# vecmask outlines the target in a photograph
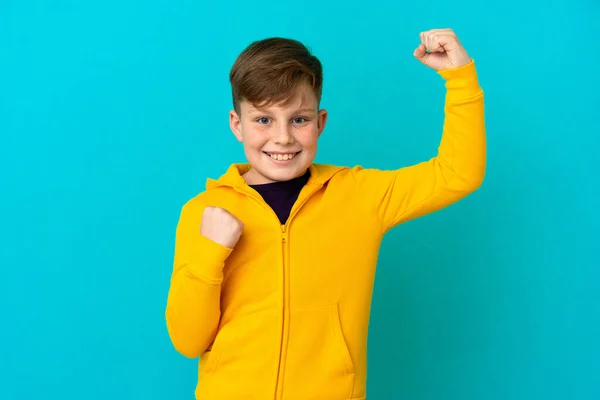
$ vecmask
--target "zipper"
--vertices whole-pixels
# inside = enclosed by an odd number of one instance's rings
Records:
[[[284,352],[287,352],[287,345],[284,349],[284,341],[286,334],[286,330],[289,330],[288,325],[287,312],[286,312],[289,295],[287,288],[287,280],[286,257],[287,253],[286,249],[289,245],[289,237],[288,233],[290,224],[294,217],[303,206],[317,191],[321,189],[322,184],[318,184],[306,195],[302,201],[293,207],[289,216],[285,224],[281,224],[277,215],[273,209],[261,198],[256,197],[253,193],[243,191],[235,186],[234,189],[239,192],[248,196],[270,211],[277,221],[280,226],[281,232],[282,258],[282,274],[283,278],[282,283],[282,320],[280,346],[274,397],[276,400],[282,398],[283,388],[281,383],[282,377],[282,365]]]
[[[279,354],[275,387],[275,400],[280,399],[280,393],[283,389],[280,383],[281,378],[280,376],[282,372],[281,369],[284,351],[284,344],[287,321],[286,317],[287,299],[287,283],[286,256],[287,234],[286,225],[290,220],[289,216],[285,224],[281,226],[281,238],[282,260],[282,312],[282,319]]]

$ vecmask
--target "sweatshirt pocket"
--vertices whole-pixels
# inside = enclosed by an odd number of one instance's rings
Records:
[[[309,400],[314,399],[325,399],[338,400],[351,398],[354,385],[354,364],[344,336],[337,305],[334,304],[290,311],[290,329],[285,362],[284,389],[284,399],[288,400],[295,399]]]

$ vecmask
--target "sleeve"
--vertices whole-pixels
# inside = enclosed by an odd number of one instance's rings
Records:
[[[212,342],[216,334],[220,318],[220,298],[224,264],[232,249],[221,246],[200,234],[200,226],[203,207],[199,207],[197,203],[192,201],[186,204],[182,209],[176,231],[174,259],[174,263],[167,300],[166,315],[167,328],[171,340],[176,350],[187,357],[194,358],[200,356]]]
[[[356,166],[352,173],[362,198],[367,200],[369,211],[374,209],[384,232],[403,222],[431,213],[456,202],[474,191],[482,184],[485,171],[486,151],[483,92],[479,84],[473,59],[469,64],[460,68],[438,71],[445,81],[446,93],[444,110],[445,114],[443,132],[437,156],[418,164],[393,170],[364,169]]]

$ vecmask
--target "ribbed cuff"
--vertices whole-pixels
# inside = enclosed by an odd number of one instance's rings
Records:
[[[446,82],[446,87],[451,95],[461,97],[468,97],[481,92],[481,88],[479,84],[478,77],[474,61],[473,59],[470,63],[458,68],[437,71]]]
[[[195,247],[191,252],[191,259],[188,263],[188,273],[194,277],[210,284],[220,284],[223,280],[223,269],[225,261],[233,250],[217,243],[200,234]]]

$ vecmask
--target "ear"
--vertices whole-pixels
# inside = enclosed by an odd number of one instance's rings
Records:
[[[318,135],[320,136],[325,128],[328,116],[328,111],[324,109],[320,109],[318,113],[317,126],[318,124]]]
[[[239,116],[235,110],[231,110],[229,116],[230,124],[230,128],[236,138],[239,142],[243,141],[242,137],[241,128],[241,120]]]

